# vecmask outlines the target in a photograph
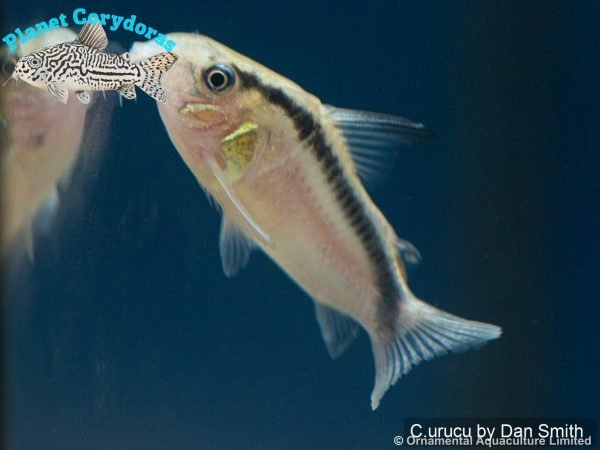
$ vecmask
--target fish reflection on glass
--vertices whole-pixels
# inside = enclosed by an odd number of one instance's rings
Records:
[[[330,355],[335,358],[344,352],[357,334],[360,325],[369,334],[376,367],[375,385],[371,395],[371,406],[375,410],[387,389],[415,365],[441,354],[476,347],[501,335],[500,327],[458,317],[440,310],[417,298],[407,286],[405,264],[416,261],[418,253],[412,245],[400,239],[366,192],[358,177],[372,168],[373,148],[418,140],[429,135],[423,125],[393,116],[335,108],[324,104],[292,82],[209,38],[197,34],[175,33],[168,37],[177,42],[178,61],[165,77],[164,84],[169,100],[158,107],[163,121],[174,145],[203,188],[220,204],[223,213],[220,248],[224,272],[231,277],[247,263],[251,250],[256,244],[313,298],[322,335]],[[160,49],[151,43],[135,43],[131,55],[147,57]]]
[[[1,90],[2,146],[0,157],[0,198],[2,206],[1,251],[2,257],[18,243],[24,244],[31,258],[33,251],[34,229],[47,229],[53,223],[59,207],[59,191],[72,181],[73,171],[87,135],[92,135],[86,153],[97,152],[104,138],[100,133],[90,133],[90,127],[86,127],[86,117],[93,117],[94,132],[108,123],[106,119],[114,102],[94,95],[90,104],[75,102],[62,105],[46,92],[24,83],[19,83],[9,79],[18,58],[39,48],[73,40],[77,35],[68,28],[52,30],[25,44],[13,54],[2,53],[2,83],[8,81]],[[89,164],[96,161],[97,155],[85,155]]]

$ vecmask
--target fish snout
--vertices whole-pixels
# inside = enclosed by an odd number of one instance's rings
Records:
[[[17,80],[25,80],[24,74],[23,65],[20,61],[15,66],[10,78],[10,79]]]

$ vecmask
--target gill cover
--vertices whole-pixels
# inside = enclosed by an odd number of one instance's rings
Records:
[[[225,158],[227,163],[226,174],[230,182],[238,181],[244,174],[250,164],[254,160],[258,147],[259,141],[258,126],[252,122],[244,122],[233,132],[224,138],[221,142],[221,149]]]

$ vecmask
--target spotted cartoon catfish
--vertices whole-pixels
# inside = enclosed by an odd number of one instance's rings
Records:
[[[159,102],[166,102],[166,94],[161,84],[162,77],[171,67],[178,58],[168,51],[137,62],[131,62],[128,53],[120,55],[106,53],[103,51],[108,44],[107,37],[101,25],[86,23],[75,40],[44,48],[24,56],[17,62],[11,78],[22,80],[36,87],[45,88],[63,103],[67,103],[69,91],[74,91],[81,102],[87,104],[90,100],[89,91],[118,91],[125,98],[132,99],[136,98],[135,85]]]

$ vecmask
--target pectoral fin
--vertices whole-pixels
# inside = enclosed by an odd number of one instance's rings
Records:
[[[239,217],[247,228],[247,232],[256,240],[271,247],[273,246],[273,242],[269,236],[260,226],[251,215],[237,195],[227,179],[223,171],[214,159],[207,159],[206,163],[209,168],[215,177],[219,185],[222,189],[227,199],[234,208],[239,213]]]
[[[253,241],[229,219],[225,216],[222,217],[221,229],[219,242],[220,246],[220,253],[224,272],[227,277],[232,277],[236,275],[238,271],[247,265],[251,252],[254,247]]]
[[[68,99],[68,91],[66,87],[63,83],[59,83],[55,82],[48,85],[48,90],[51,94],[57,98],[64,104],[66,104]]]

